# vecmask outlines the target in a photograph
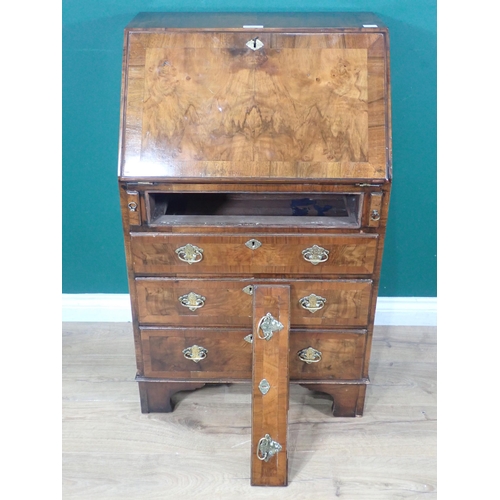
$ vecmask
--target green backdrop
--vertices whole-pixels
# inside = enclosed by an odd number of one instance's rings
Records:
[[[179,11],[180,2],[168,0],[63,0],[63,293],[128,293],[117,185],[117,161],[123,28],[139,11]],[[361,0],[341,1],[253,0],[246,10],[242,1],[212,0],[183,0],[182,11],[209,12],[363,11],[376,13],[389,28],[391,40],[391,60],[394,179],[382,272],[380,296],[397,296],[436,297],[436,0]]]

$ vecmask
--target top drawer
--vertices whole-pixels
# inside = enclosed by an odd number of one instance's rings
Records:
[[[181,274],[196,275],[219,274],[292,274],[323,275],[327,274],[366,275],[373,273],[377,247],[377,235],[316,235],[312,236],[290,235],[226,235],[222,236],[154,233],[131,233],[132,260],[135,273],[152,275],[157,274]]]

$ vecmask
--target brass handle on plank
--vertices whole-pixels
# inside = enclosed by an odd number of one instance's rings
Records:
[[[307,261],[314,265],[318,265],[319,264],[328,261],[329,251],[317,245],[313,245],[313,246],[302,251],[303,258]]]
[[[259,322],[257,329],[258,337],[261,339],[269,341],[272,337],[274,332],[281,331],[284,327],[284,325],[273,317],[270,312],[264,315]],[[260,331],[262,330],[264,336],[261,336]]]
[[[186,245],[176,249],[175,251],[177,255],[180,260],[189,264],[200,262],[203,258],[203,249],[196,246],[188,243]]]
[[[187,348],[182,351],[185,358],[197,363],[207,357],[208,351],[205,347],[194,345]]]
[[[371,213],[370,218],[371,216],[371,220],[376,221],[380,220],[380,214],[378,210],[372,210]]]
[[[204,306],[206,298],[200,295],[193,292],[189,292],[188,294],[183,295],[178,298],[182,306],[187,307],[189,310],[194,311]]]
[[[134,212],[136,212],[138,207],[137,203],[135,202],[130,202],[129,201],[128,206],[129,211]]]
[[[304,297],[299,300],[300,306],[312,313],[316,312],[324,307],[326,299],[320,296],[314,294],[310,294],[309,296]]]
[[[257,448],[257,456],[259,460],[267,462],[271,459],[274,455],[282,450],[282,446],[277,442],[272,439],[269,434],[265,434],[265,436],[259,440]]]
[[[319,351],[311,347],[309,347],[299,351],[297,354],[300,360],[306,363],[307,364],[315,363],[319,362],[322,358],[322,353]]]

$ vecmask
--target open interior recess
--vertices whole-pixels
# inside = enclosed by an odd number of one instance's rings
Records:
[[[148,211],[148,221],[150,225],[203,224],[213,224],[285,225],[289,224],[342,227],[359,227],[360,223],[361,194],[330,193],[326,194],[307,193],[170,193],[150,192],[146,194]]]

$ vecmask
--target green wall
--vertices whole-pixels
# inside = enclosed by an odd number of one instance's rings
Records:
[[[117,160],[123,28],[140,11],[177,11],[181,2],[148,0],[63,0],[63,293],[128,293],[117,185]],[[376,13],[389,27],[391,39],[392,114],[393,120],[393,167],[394,179],[380,290],[380,296],[436,296],[436,0],[363,0],[341,1],[253,0],[249,9],[242,8],[244,3],[219,0],[184,0],[182,10],[188,12],[247,11],[252,12],[279,11],[367,11]]]

